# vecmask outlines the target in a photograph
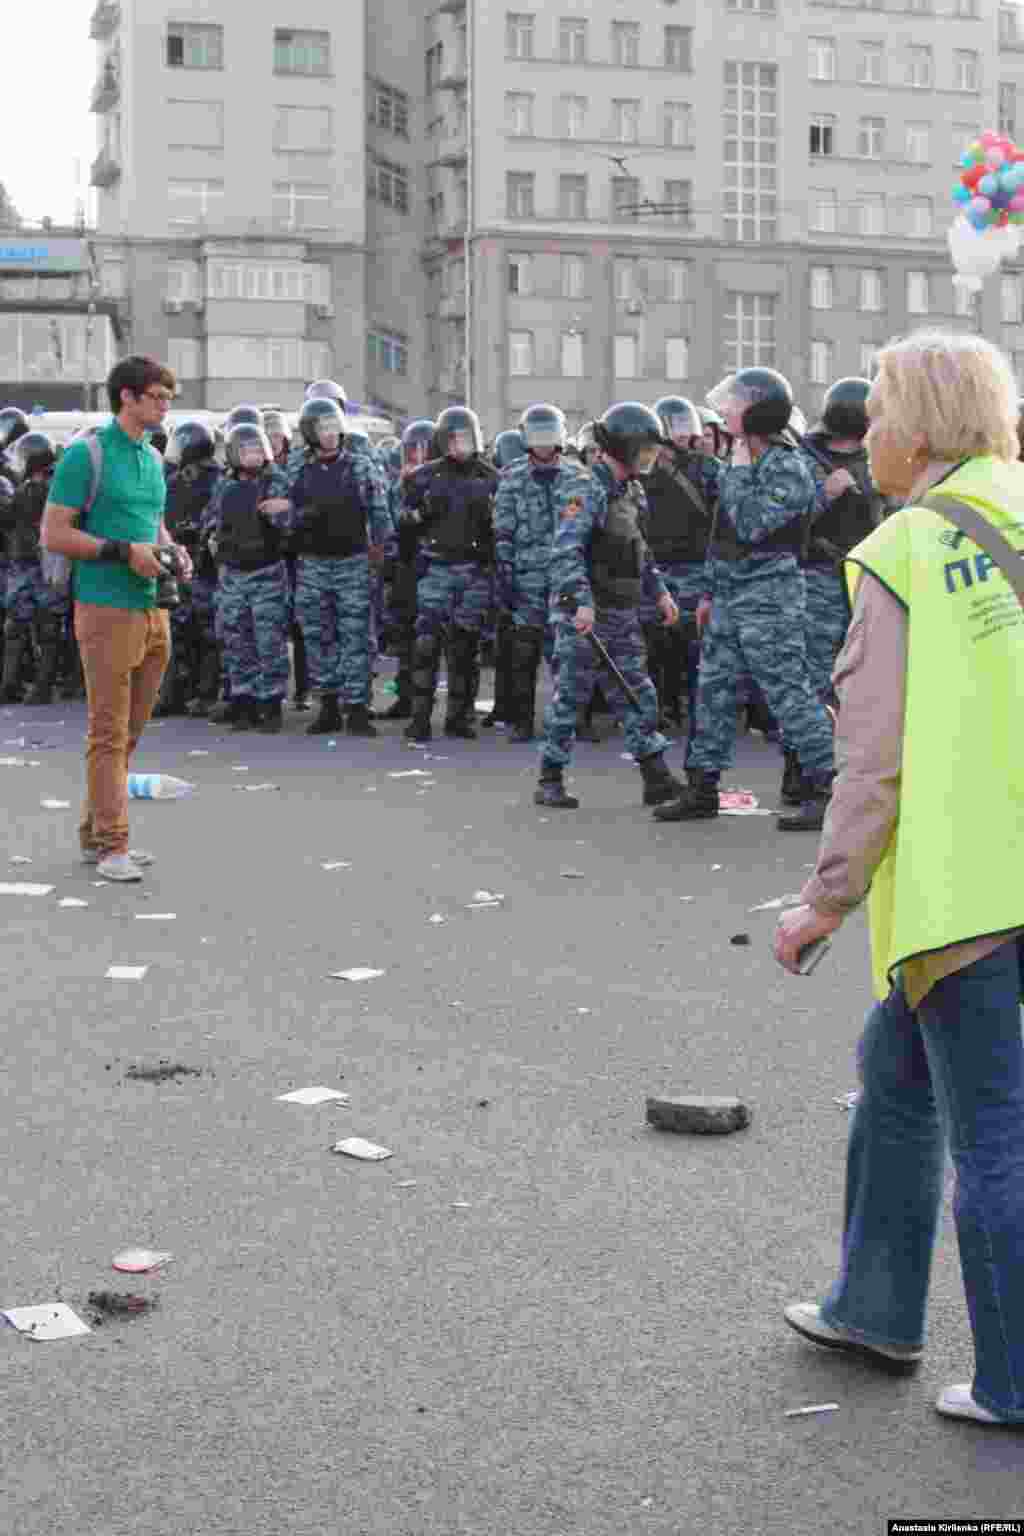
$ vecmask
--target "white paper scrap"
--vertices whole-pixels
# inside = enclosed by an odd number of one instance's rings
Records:
[[[834,1411],[838,1411],[840,1403],[831,1402],[794,1409],[786,1410],[785,1417],[792,1418]]]
[[[396,1183],[394,1188],[401,1189],[407,1189],[417,1187],[417,1180],[404,1180]]]
[[[760,911],[773,910],[801,904],[801,899],[800,895],[785,895],[778,898],[772,899],[749,909],[751,913]]]
[[[279,1101],[296,1103],[309,1106],[317,1105],[324,1102],[335,1101],[348,1105],[351,1097],[346,1093],[323,1086],[312,1086],[306,1088],[298,1089],[276,1096]]]
[[[504,899],[502,893],[493,893],[487,890],[478,890],[473,893],[472,901],[476,902],[487,903],[498,902]]]
[[[268,782],[255,784],[240,784],[235,786],[236,789],[249,792],[270,791],[276,791],[280,789],[279,785]]]
[[[0,766],[22,767],[28,765],[26,759],[10,756],[0,758]]]
[[[151,1273],[172,1260],[172,1253],[141,1249],[123,1251],[115,1256],[112,1261],[113,1269],[120,1272],[141,1274]]]
[[[204,757],[211,754],[207,749],[192,749],[186,754],[190,757]]]
[[[345,970],[328,973],[329,977],[336,979],[343,979],[354,982],[365,981],[377,978],[385,974],[383,970],[364,967],[354,967]]]
[[[429,923],[435,925],[440,925],[446,923],[446,917],[440,913],[434,913],[428,919]]]
[[[17,856],[11,856],[9,862],[13,865],[27,865],[32,863],[31,857],[23,856]]]
[[[833,1103],[844,1109],[850,1110],[856,1107],[860,1099],[860,1090],[849,1093],[842,1097],[833,1097]]]
[[[58,907],[67,909],[72,908],[84,908],[88,907],[89,903],[82,899],[69,897],[61,899],[58,903]]]
[[[136,913],[136,920],[163,921],[169,921],[176,920],[177,913]]]
[[[457,1210],[468,1209],[472,1208],[470,1202],[460,1201],[451,1202],[451,1208]]]
[[[232,765],[232,772],[246,772],[250,771],[248,765]]]
[[[421,769],[413,769],[409,770],[389,772],[388,777],[392,779],[398,779],[417,778],[428,779],[432,777],[431,771]]]
[[[338,1142],[331,1148],[335,1152],[340,1153],[357,1159],[371,1161],[379,1161],[389,1158],[394,1154],[391,1150],[375,1144],[359,1137],[351,1137]]]
[[[40,803],[42,808],[53,810],[60,809],[70,809],[71,801],[68,801],[45,798]]]
[[[109,967],[104,976],[109,979],[140,980],[144,978],[148,969],[148,965],[138,966],[118,966],[114,965]]]
[[[37,1341],[46,1341],[88,1334],[93,1330],[65,1303],[55,1303],[7,1309],[2,1314],[13,1327]]]
[[[474,902],[467,904],[466,910],[479,910],[501,908],[503,899],[497,898],[488,901]]]
[[[0,894],[9,895],[42,896],[50,894],[55,886],[23,882],[14,883],[0,883]]]
[[[742,817],[763,817],[773,815],[777,813],[769,808],[749,807],[735,807],[731,808],[721,807],[719,815]]]
[[[329,872],[341,869],[348,869],[352,867],[351,862],[339,861],[332,861],[321,864],[322,869]]]

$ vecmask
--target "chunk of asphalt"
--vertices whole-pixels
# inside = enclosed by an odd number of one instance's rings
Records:
[[[646,1122],[658,1129],[677,1133],[709,1135],[726,1134],[746,1128],[750,1122],[750,1112],[746,1105],[737,1098],[725,1096],[690,1096],[656,1097],[648,1096],[646,1102]]]

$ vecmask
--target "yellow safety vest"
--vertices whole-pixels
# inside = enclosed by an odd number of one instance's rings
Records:
[[[1024,611],[998,566],[936,511],[916,505],[895,513],[849,554],[846,574],[853,600],[862,569],[870,571],[901,603],[909,616],[903,752],[898,821],[871,887],[868,902],[875,992],[886,997],[895,968],[910,958],[975,938],[1024,926]],[[1024,465],[985,456],[967,460],[934,490],[975,506],[1018,551],[1024,550]]]

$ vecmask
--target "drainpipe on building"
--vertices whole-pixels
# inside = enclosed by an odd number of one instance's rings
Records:
[[[464,280],[465,314],[463,372],[464,395],[467,408],[472,406],[472,342],[473,334],[472,311],[473,288],[472,273],[472,231],[474,207],[474,128],[473,105],[474,81],[474,47],[473,0],[466,0],[466,93],[467,181],[466,214],[464,240]]]

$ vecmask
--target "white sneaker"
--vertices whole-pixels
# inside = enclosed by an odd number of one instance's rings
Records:
[[[142,880],[142,871],[130,853],[109,854],[97,862],[97,872],[102,879],[118,882],[137,882]]]
[[[939,1413],[951,1417],[975,1421],[980,1423],[1008,1425],[1008,1421],[1000,1419],[975,1401],[972,1395],[971,1383],[960,1383],[951,1385],[944,1389],[936,1401],[935,1406]]]
[[[155,861],[155,856],[147,851],[130,849],[127,856],[140,868],[150,867]],[[103,857],[99,850],[82,850],[81,863],[88,865],[98,865]]]
[[[852,1334],[829,1325],[822,1317],[819,1304],[798,1303],[787,1306],[784,1310],[785,1320],[794,1330],[817,1345],[845,1352],[863,1355],[890,1368],[909,1368],[919,1364],[924,1350],[867,1344]]]

